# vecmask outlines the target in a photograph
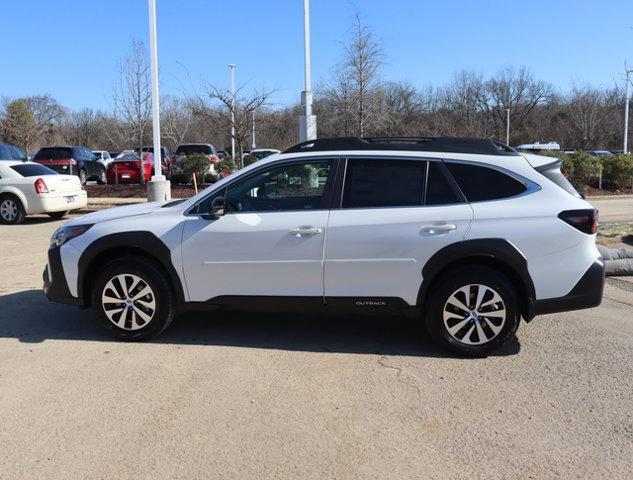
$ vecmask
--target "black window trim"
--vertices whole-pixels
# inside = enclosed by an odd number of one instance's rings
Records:
[[[304,211],[304,212],[329,211],[335,194],[337,174],[340,169],[340,157],[335,155],[318,155],[320,156],[300,157],[295,157],[267,163],[238,176],[225,184],[218,190],[215,189],[196,202],[184,212],[184,216],[202,216],[207,213],[200,213],[196,211],[199,205],[211,197],[214,197],[225,192],[229,187],[271,167],[276,167],[294,163],[298,164],[322,161],[331,161],[331,171],[328,176],[332,176],[333,179],[330,185],[329,191],[324,190],[324,197],[323,204],[327,206],[322,208],[306,210],[281,210],[253,212],[244,212],[257,214],[268,213],[278,213]],[[236,214],[236,212],[229,212],[226,214]]]
[[[541,190],[541,186],[535,182],[517,173],[497,165],[474,161],[459,159],[445,158],[443,161],[446,172],[450,177],[455,188],[457,188],[461,195],[468,204],[504,201],[519,198],[536,192]],[[524,191],[516,195],[500,198],[487,200],[469,201],[450,172],[450,171],[446,165],[448,163],[453,163],[462,164],[492,169],[504,174],[523,184],[526,188]]]
[[[444,164],[444,159],[437,157],[432,157],[397,155],[399,156],[383,155],[360,154],[358,155],[346,155],[342,157],[340,167],[343,171],[342,176],[342,181],[336,185],[337,189],[332,197],[336,199],[336,203],[332,205],[332,209],[353,210],[392,209],[415,208],[430,208],[447,206],[462,205],[468,203],[463,193]],[[416,161],[422,161],[426,162],[425,178],[423,188],[423,204],[419,205],[395,206],[361,207],[342,207],[345,183],[347,172],[348,159],[362,159],[393,160]],[[427,186],[430,162],[438,163],[445,178],[449,183],[458,199],[456,203],[430,205],[426,205]]]

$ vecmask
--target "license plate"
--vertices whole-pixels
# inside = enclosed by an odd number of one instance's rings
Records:
[[[66,199],[68,204],[74,203],[76,199],[76,196],[67,196]]]

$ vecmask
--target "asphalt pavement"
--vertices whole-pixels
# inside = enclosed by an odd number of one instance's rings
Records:
[[[601,307],[583,311],[539,317],[519,329],[517,340],[497,354],[484,359],[457,359],[434,347],[415,322],[398,317],[370,318],[340,316],[227,314],[193,315],[178,320],[158,339],[145,343],[115,342],[95,324],[92,312],[48,302],[41,291],[41,276],[50,235],[60,223],[36,216],[19,227],[0,226],[0,479],[239,479],[262,478],[295,479],[523,479],[633,479],[633,284],[626,278],[609,280]]]

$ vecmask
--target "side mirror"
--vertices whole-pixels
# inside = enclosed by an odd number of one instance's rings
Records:
[[[203,218],[209,220],[216,220],[225,214],[225,201],[224,197],[220,196],[214,199],[211,205],[211,211],[204,215],[203,214]]]

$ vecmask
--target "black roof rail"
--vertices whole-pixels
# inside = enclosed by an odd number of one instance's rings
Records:
[[[330,138],[321,138],[300,143],[284,151],[283,153],[314,152],[321,151],[352,150],[383,150],[406,151],[418,151],[464,153],[495,155],[520,155],[515,150],[508,146],[490,139],[450,137],[334,137]]]

